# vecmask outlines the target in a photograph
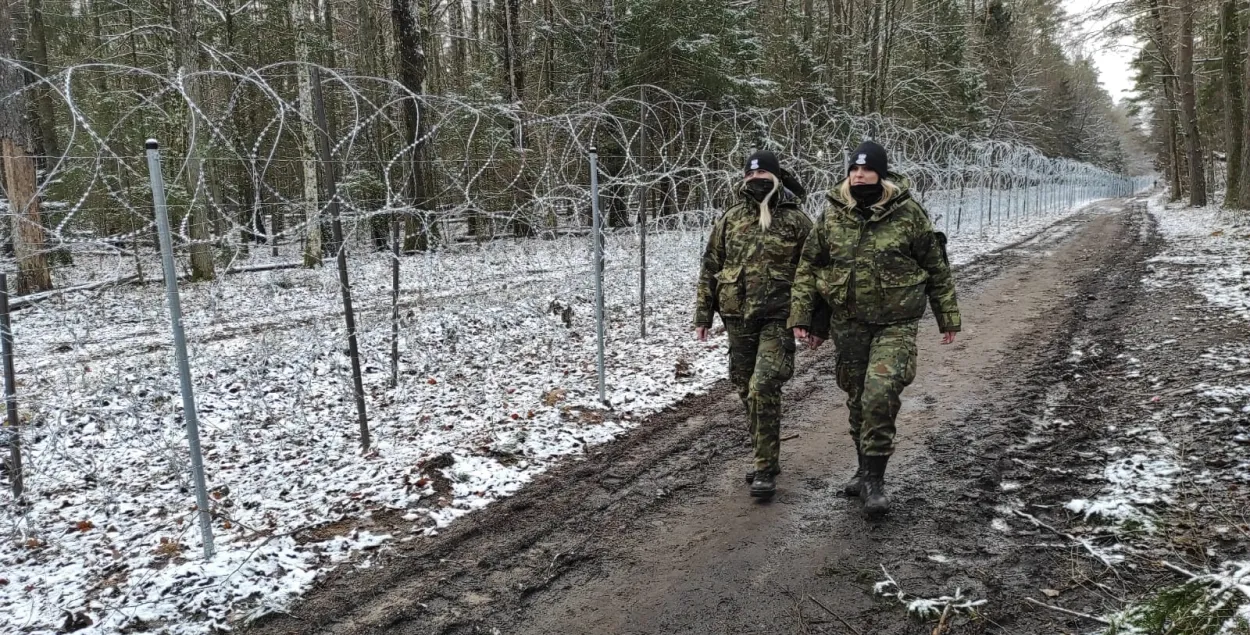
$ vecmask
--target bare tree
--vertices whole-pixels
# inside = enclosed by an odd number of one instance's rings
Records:
[[[1243,209],[1250,209],[1250,116],[1244,116],[1250,112],[1250,22],[1244,25],[1245,37],[1245,45],[1242,51],[1244,62],[1242,77],[1242,90],[1244,101],[1242,124],[1242,158],[1240,168],[1240,186],[1241,200]]]
[[[1180,0],[1181,21],[1180,26],[1180,56],[1179,69],[1182,104],[1182,116],[1186,149],[1189,167],[1190,202],[1191,206],[1204,206],[1207,200],[1202,159],[1202,149],[1197,117],[1195,79],[1193,68],[1194,42],[1194,0]]]
[[[36,166],[32,154],[34,138],[28,120],[28,106],[24,90],[24,72],[16,63],[14,13],[22,10],[20,0],[0,0],[0,94],[9,96],[0,105],[0,152],[2,152],[6,191],[13,224],[13,243],[19,271],[17,293],[23,294],[51,289],[52,283],[44,248],[44,234],[41,222],[40,203],[36,189]]]
[[[1221,40],[1223,73],[1227,172],[1225,206],[1233,208],[1247,208],[1250,201],[1242,201],[1240,182],[1243,138],[1242,131],[1244,120],[1241,62],[1242,56],[1236,0],[1225,0],[1221,8]]]
[[[208,212],[210,205],[203,166],[208,144],[209,133],[206,126],[190,125],[188,129],[187,172],[193,200],[190,210],[190,253],[192,280],[212,280],[215,275],[209,228]],[[171,15],[177,39],[176,53],[186,96],[189,101],[203,108],[208,102],[203,78],[198,77],[200,65],[199,26],[195,0],[176,0]],[[189,108],[187,115],[193,123],[198,115],[195,110]]]
[[[1169,55],[1170,48],[1166,34],[1165,20],[1158,0],[1149,0],[1154,49],[1156,54],[1155,67],[1165,101],[1163,110],[1164,132],[1171,200],[1179,200],[1183,189],[1181,174],[1182,161],[1177,132],[1178,127],[1176,119],[1180,109],[1174,83],[1177,73]]]
[[[428,212],[433,206],[433,187],[429,174],[427,127],[422,97],[425,93],[425,84],[427,75],[426,60],[423,43],[429,39],[425,35],[425,26],[418,20],[424,13],[421,7],[412,7],[413,0],[392,0],[392,18],[396,44],[399,49],[400,82],[411,94],[405,99],[402,107],[411,150],[411,179],[410,184],[415,214],[409,216],[406,225],[405,251],[423,251],[429,248],[436,237],[435,226],[429,222]]]
[[[504,83],[504,101],[511,105],[519,106],[524,98],[525,90],[525,72],[524,65],[520,59],[519,43],[521,42],[520,5],[519,0],[497,0],[498,8],[496,12],[496,32],[498,40],[499,53]],[[526,148],[524,125],[524,121],[516,121],[512,126],[513,147],[520,149]]]
[[[303,141],[300,151],[303,180],[303,193],[302,202],[306,226],[303,262],[305,267],[314,268],[320,266],[324,255],[321,228],[318,190],[317,149],[317,134],[312,93],[310,42],[310,20],[314,9],[307,0],[290,0],[289,7],[293,29],[295,33],[300,119]]]
[[[49,68],[47,39],[43,16],[42,0],[28,0],[28,35],[26,42],[27,55],[32,62],[32,68],[38,79],[42,80],[48,76]],[[56,112],[51,89],[40,80],[34,91],[39,129],[39,151],[45,156],[55,157],[61,155],[56,126]]]

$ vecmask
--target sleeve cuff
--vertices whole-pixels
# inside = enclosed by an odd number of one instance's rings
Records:
[[[940,331],[943,333],[952,333],[961,331],[961,318],[960,313],[956,312],[950,313],[937,313],[936,315]]]
[[[800,315],[792,314],[787,321],[787,329],[799,328],[810,329],[811,320],[810,315]]]

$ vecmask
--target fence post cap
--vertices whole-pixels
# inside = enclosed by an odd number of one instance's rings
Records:
[[[145,143],[145,148],[148,150],[157,150],[159,147],[158,141],[154,138],[149,138]]]
[[[597,148],[594,144],[589,147],[589,153],[593,154],[597,154]]]

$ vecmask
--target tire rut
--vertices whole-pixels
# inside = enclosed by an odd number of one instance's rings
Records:
[[[1058,349],[1038,338],[1083,314],[1086,301],[1067,306],[1063,290],[1079,294],[1095,283],[1105,263],[1096,250],[1138,231],[1128,229],[1141,212],[1122,213],[1105,204],[1100,213],[1086,213],[1060,223],[1067,228],[1056,242],[1035,235],[955,272],[962,299],[992,320],[982,325],[966,316],[972,334],[935,360],[936,346],[922,341],[921,376],[907,396],[895,480],[897,511],[884,523],[868,523],[854,512],[854,503],[834,493],[836,478],[853,460],[841,421],[840,393],[832,388],[832,347],[799,354],[800,371],[787,387],[783,439],[792,434],[800,440],[783,448],[782,490],[771,506],[746,502],[739,472],[749,452],[739,405],[726,382],[642,423],[634,432],[536,480],[517,494],[430,540],[399,545],[377,557],[368,571],[339,567],[288,614],[266,616],[243,630],[249,633],[336,633],[614,632],[768,632],[799,629],[800,624],[767,630],[791,614],[792,598],[807,595],[832,601],[847,619],[874,633],[909,633],[906,619],[865,592],[875,570],[884,563],[901,583],[932,585],[931,573],[924,565],[927,541],[982,557],[969,559],[994,567],[1007,545],[984,537],[989,520],[978,508],[994,498],[985,489],[996,481],[996,462],[967,455],[994,456],[1011,440],[1009,405]],[[1092,255],[1068,274],[1047,255],[1051,249]],[[983,593],[991,586],[964,572],[953,579]],[[809,632],[842,632],[825,626],[801,618]],[[977,364],[976,382],[967,378],[969,363]],[[981,434],[969,436],[967,425],[984,426]],[[692,616],[710,610],[717,614],[705,619]]]

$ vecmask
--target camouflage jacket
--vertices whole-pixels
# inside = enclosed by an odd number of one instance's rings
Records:
[[[834,318],[884,324],[916,320],[922,317],[928,300],[942,332],[958,332],[961,324],[954,283],[942,242],[926,212],[908,193],[909,181],[896,175],[895,181],[902,189],[901,193],[866,219],[853,207],[846,206],[833,193],[829,194],[830,207],[821,215],[805,244],[794,282],[790,326],[816,327],[818,305],[827,304]]]
[[[726,211],[714,225],[704,253],[698,283],[694,325],[710,327],[716,312],[723,318],[737,318],[749,320],[786,320],[790,311],[791,288],[802,247],[812,228],[812,222],[794,199],[789,197],[773,209],[771,227],[765,232],[759,225],[759,213],[756,204],[742,195],[739,187],[736,192],[741,200]]]

